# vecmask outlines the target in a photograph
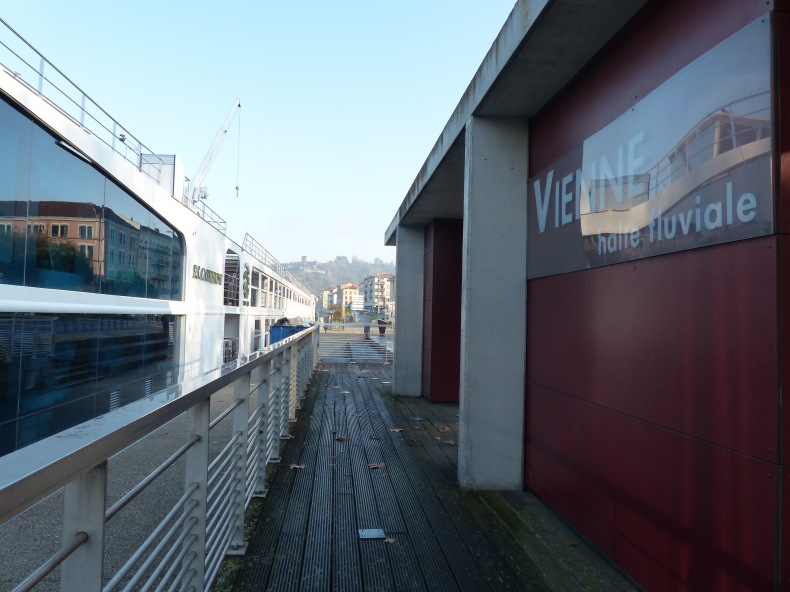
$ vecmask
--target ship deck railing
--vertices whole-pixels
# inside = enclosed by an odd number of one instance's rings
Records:
[[[0,575],[0,590],[39,590],[210,589],[227,554],[244,553],[245,512],[252,500],[266,494],[266,469],[280,460],[281,442],[288,439],[317,362],[318,327],[310,327],[271,346],[100,417],[0,457],[0,537],[5,543]]]

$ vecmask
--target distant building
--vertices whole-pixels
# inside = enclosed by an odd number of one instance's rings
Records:
[[[386,310],[388,303],[392,300],[391,292],[391,288],[394,282],[395,274],[387,273],[379,273],[372,276],[367,276],[361,284],[364,297],[364,306],[366,310],[380,312]]]
[[[338,296],[337,304],[342,304],[350,308],[353,303],[355,298],[359,293],[359,285],[352,283],[345,283],[336,288]]]

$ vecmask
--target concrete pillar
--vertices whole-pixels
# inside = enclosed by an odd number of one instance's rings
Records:
[[[421,396],[422,378],[423,302],[424,262],[424,229],[420,227],[411,227],[399,226],[397,230],[396,270],[397,276],[395,341],[393,392],[398,395]]]
[[[526,321],[527,192],[528,166],[528,126],[525,120],[471,117],[467,124],[464,189],[464,230],[461,315],[461,364],[459,418],[459,484],[466,489],[523,489]]]

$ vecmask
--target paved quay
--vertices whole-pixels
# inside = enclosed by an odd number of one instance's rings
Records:
[[[441,591],[469,590],[600,591],[613,592],[639,590],[528,492],[461,492],[456,484],[458,405],[430,403],[422,399],[391,396],[391,366],[325,363],[318,368],[282,456],[269,482],[268,494],[253,510],[246,556],[228,560],[215,589],[242,592],[264,590],[420,590]]]

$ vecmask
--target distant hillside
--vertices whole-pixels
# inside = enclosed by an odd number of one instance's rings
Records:
[[[377,258],[373,263],[353,258],[350,262],[347,257],[337,257],[334,261],[320,262],[313,261],[285,263],[284,266],[295,276],[316,296],[320,297],[322,290],[342,284],[350,282],[358,284],[366,277],[378,273],[395,273],[395,263],[386,263]]]

